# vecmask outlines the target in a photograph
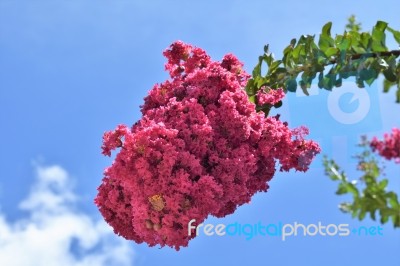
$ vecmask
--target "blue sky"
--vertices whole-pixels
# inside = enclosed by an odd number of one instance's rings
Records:
[[[147,92],[154,84],[165,80],[163,50],[175,40],[182,40],[205,49],[214,59],[219,60],[226,53],[235,53],[244,64],[247,70],[251,71],[265,43],[269,43],[271,51],[278,57],[291,38],[306,34],[318,34],[323,24],[333,20],[333,33],[342,33],[348,17],[355,13],[365,29],[370,29],[378,19],[386,21],[395,29],[400,29],[396,1],[382,0],[373,4],[339,1],[329,5],[321,1],[280,1],[273,3],[262,1],[99,1],[80,0],[64,1],[50,0],[22,1],[0,0],[0,123],[2,127],[0,134],[2,152],[0,156],[0,217],[5,217],[4,223],[14,230],[9,243],[18,243],[18,236],[28,236],[24,230],[14,227],[24,222],[38,224],[33,217],[40,207],[20,209],[20,203],[43,192],[38,187],[72,182],[75,188],[67,190],[77,198],[72,204],[64,195],[58,207],[64,206],[68,217],[84,218],[94,226],[102,220],[93,202],[104,169],[112,159],[103,157],[100,152],[102,133],[121,123],[132,124],[140,118],[139,106]],[[121,250],[109,254],[109,258],[126,257],[119,265],[265,265],[399,265],[400,232],[385,224],[383,237],[352,236],[344,238],[299,237],[283,242],[277,239],[260,237],[247,241],[241,237],[198,237],[191,242],[189,247],[178,252],[168,248],[160,249],[129,243],[99,229],[92,233],[97,236],[88,250],[105,247],[106,241],[117,241]],[[334,194],[336,184],[325,178],[319,156],[308,173],[278,173],[272,182],[269,193],[257,194],[250,204],[238,208],[236,213],[222,219],[209,218],[208,222],[276,223],[292,223],[296,221],[304,223],[348,223],[353,227],[379,225],[367,219],[361,223],[340,212],[336,206],[344,199]],[[320,141],[326,153],[333,156],[357,179],[351,155],[356,151],[354,147],[360,134],[381,134],[400,124],[399,105],[394,104],[394,91],[383,96],[380,82],[367,89],[371,104],[369,113],[363,121],[353,126],[346,126],[331,118],[327,108],[329,95],[323,92],[309,98],[290,96],[280,111],[291,125],[308,125],[311,135]],[[391,177],[390,188],[400,193],[399,165],[387,163],[387,175]],[[77,265],[84,255],[72,243],[64,255],[81,257],[75,260]],[[6,242],[2,240],[0,224],[0,264],[3,258]],[[349,103],[350,99],[343,96],[341,106],[350,110],[355,107]],[[46,208],[46,219],[55,218]],[[104,261],[98,260],[91,265],[103,265]],[[47,182],[47,175],[55,177]],[[56,245],[49,240],[49,247]],[[71,233],[68,239],[76,237]]]

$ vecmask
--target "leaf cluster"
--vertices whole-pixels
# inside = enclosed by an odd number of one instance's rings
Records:
[[[363,220],[366,216],[366,213],[370,215],[371,219],[376,220],[379,212],[380,219],[380,223],[384,224],[391,220],[394,227],[400,227],[400,204],[396,193],[392,191],[388,191],[387,187],[389,182],[388,179],[381,179],[382,171],[376,159],[372,154],[366,142],[359,144],[365,149],[361,154],[357,156],[359,160],[358,169],[363,173],[359,180],[348,180],[346,175],[335,162],[334,160],[329,160],[326,156],[324,159],[325,174],[329,176],[331,180],[339,182],[336,195],[351,195],[352,201],[348,202],[344,202],[339,205],[340,210],[346,213],[350,213],[353,217],[358,217],[359,220]]]
[[[269,51],[269,46],[265,45],[263,55],[259,56],[258,62],[252,73],[252,77],[247,84],[246,91],[251,101],[256,103],[255,96],[259,89],[264,86],[274,89],[282,88],[286,91],[294,92],[300,87],[306,95],[314,79],[318,79],[318,87],[322,89],[331,90],[342,85],[343,80],[353,76],[358,87],[363,88],[367,85],[371,85],[381,74],[384,78],[384,92],[388,92],[392,87],[397,86],[396,102],[400,103],[400,59],[400,50],[389,50],[386,44],[386,37],[389,33],[400,46],[400,32],[393,29],[385,22],[379,20],[370,32],[360,32],[360,26],[353,21],[341,35],[332,36],[331,31],[332,23],[330,22],[324,25],[317,41],[314,35],[302,35],[298,40],[293,38],[284,50],[282,59],[275,59],[274,55]],[[269,108],[260,109],[268,114]],[[267,71],[262,71],[265,66]],[[280,103],[274,107],[280,107]]]

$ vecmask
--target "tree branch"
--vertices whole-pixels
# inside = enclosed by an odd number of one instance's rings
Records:
[[[393,51],[388,51],[372,53],[368,53],[354,54],[350,56],[351,61],[352,60],[355,60],[367,58],[386,57],[393,55],[397,57],[400,56],[400,50],[391,50]],[[329,64],[333,64],[337,63],[337,58],[332,58],[334,59],[331,59]]]

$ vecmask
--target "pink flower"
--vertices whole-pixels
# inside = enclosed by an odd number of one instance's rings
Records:
[[[400,163],[400,129],[396,128],[393,128],[391,134],[386,133],[383,140],[378,140],[375,136],[371,141],[370,145],[373,150],[374,151],[378,152],[381,156],[389,160],[394,159],[396,163]]]
[[[274,89],[262,87],[258,92],[257,95],[257,99],[258,105],[262,105],[267,104],[273,105],[277,103],[282,100],[285,96],[283,89]]]
[[[116,130],[106,132],[103,136],[103,143],[102,148],[103,152],[102,152],[104,155],[111,156],[111,150],[113,150],[117,148],[122,147],[122,137],[130,130],[124,125],[119,125]]]
[[[226,55],[221,62],[212,61],[204,50],[176,41],[164,53],[168,60],[166,67],[172,79],[156,85],[145,98],[141,109],[143,116],[133,127],[120,126],[114,131],[106,132],[103,138],[103,154],[110,155],[112,149],[120,148],[112,165],[106,169],[95,202],[106,221],[114,228],[115,233],[138,243],[146,242],[150,246],[158,245],[179,248],[187,245],[194,235],[188,236],[187,225],[190,220],[196,219],[196,223],[202,223],[209,215],[223,217],[234,212],[238,206],[248,203],[254,194],[269,189],[268,181],[272,179],[279,164],[281,171],[295,170],[306,171],[315,155],[321,150],[315,142],[303,139],[308,132],[306,128],[291,130],[276,117],[265,118],[263,113],[256,113],[254,104],[250,102],[243,89],[249,77],[236,57],[232,55]],[[282,90],[275,90],[269,94],[271,104],[282,99],[284,95]]]

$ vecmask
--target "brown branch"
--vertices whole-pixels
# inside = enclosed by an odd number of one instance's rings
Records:
[[[390,51],[386,51],[382,52],[370,53],[354,54],[350,56],[351,61],[352,60],[355,60],[367,58],[386,57],[391,56],[393,55],[397,57],[400,56],[400,50],[394,50]],[[329,64],[333,64],[337,63],[337,59],[335,58],[334,58],[329,61]]]

